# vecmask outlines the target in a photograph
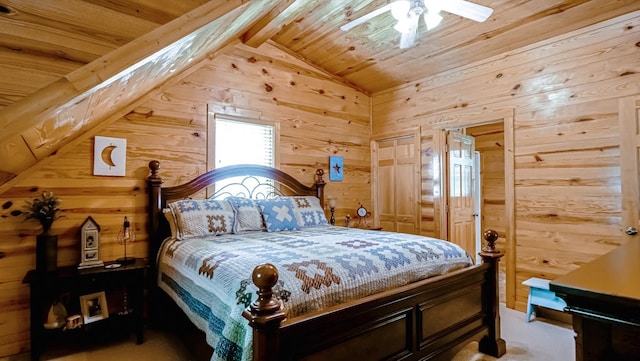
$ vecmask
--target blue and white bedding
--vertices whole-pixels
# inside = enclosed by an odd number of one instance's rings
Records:
[[[211,235],[178,239],[173,237],[166,240],[159,255],[158,285],[175,300],[195,325],[205,332],[208,342],[215,350],[211,360],[250,360],[252,331],[242,314],[243,310],[257,298],[256,289],[251,280],[251,274],[255,266],[265,263],[272,263],[278,268],[279,276],[276,293],[283,303],[286,314],[290,318],[390,289],[429,277],[470,266],[473,262],[461,247],[445,241],[413,235],[329,226],[321,223],[313,227],[301,227],[288,231],[251,231],[240,233],[213,231]]]

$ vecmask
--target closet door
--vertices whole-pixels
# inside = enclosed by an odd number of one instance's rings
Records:
[[[374,141],[374,197],[376,208],[375,220],[384,230],[415,234],[419,234],[419,207],[418,203],[419,195],[419,144],[417,144],[417,136],[411,135],[389,139]]]

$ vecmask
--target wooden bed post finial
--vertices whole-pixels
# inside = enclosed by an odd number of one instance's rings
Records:
[[[499,268],[498,264],[500,259],[504,254],[496,248],[495,244],[500,235],[493,229],[486,229],[483,233],[486,244],[479,253],[484,263],[489,265],[488,272],[483,292],[484,302],[483,300],[485,319],[485,324],[488,325],[488,334],[481,339],[479,345],[479,351],[498,358],[506,353],[506,342],[501,337],[501,325],[499,309]]]
[[[253,361],[267,361],[279,359],[279,330],[280,324],[286,317],[281,305],[280,301],[273,296],[273,288],[278,280],[278,270],[274,265],[267,263],[256,267],[253,272],[252,277],[254,283],[258,288],[258,298],[247,307],[243,313],[243,317],[248,320],[250,325],[253,329]]]
[[[160,164],[159,161],[155,160],[153,160],[149,162],[148,166],[151,171],[151,175],[147,178],[150,179],[158,179],[160,178],[158,174],[160,168]]]
[[[252,274],[253,283],[258,287],[258,299],[250,305],[252,311],[258,314],[270,314],[279,310],[281,306],[278,300],[273,297],[273,292],[272,287],[278,282],[278,272],[276,267],[272,264],[266,263],[267,264],[260,265],[255,268]]]
[[[499,237],[498,232],[495,232],[497,231],[490,229],[488,229],[483,232],[483,237],[486,241],[486,245],[482,248],[482,252],[491,253],[501,253],[500,251],[495,248],[495,243]]]

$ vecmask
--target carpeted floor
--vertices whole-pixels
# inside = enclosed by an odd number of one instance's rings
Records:
[[[503,304],[501,308],[502,330],[502,336],[507,344],[507,353],[499,360],[504,361],[569,361],[575,359],[573,332],[570,325],[547,319],[538,319],[528,323],[524,322],[525,314],[511,309],[506,309]],[[103,344],[90,349],[72,350],[51,350],[46,352],[40,359],[51,361],[126,361],[130,360],[151,361],[188,361],[196,359],[191,351],[173,335],[164,331],[154,330],[148,330],[145,334],[145,342],[141,345],[135,345],[133,334],[130,339]],[[466,346],[452,361],[495,361],[495,358],[477,352],[477,342]],[[0,359],[0,361],[29,361],[29,353]]]
[[[525,313],[506,308],[501,303],[502,338],[506,340],[507,350],[505,355],[498,360],[503,361],[570,361],[575,360],[574,332],[570,324],[544,318],[534,319],[529,323],[525,323]],[[460,351],[452,361],[493,361],[498,359],[477,352],[477,343],[473,342]]]

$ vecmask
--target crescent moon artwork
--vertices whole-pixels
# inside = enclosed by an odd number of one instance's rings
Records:
[[[110,167],[115,167],[116,165],[113,161],[112,156],[112,152],[118,147],[113,145],[110,145],[102,149],[101,154],[102,161]]]
[[[125,176],[126,168],[126,139],[96,136],[94,140],[94,175],[117,176]]]

